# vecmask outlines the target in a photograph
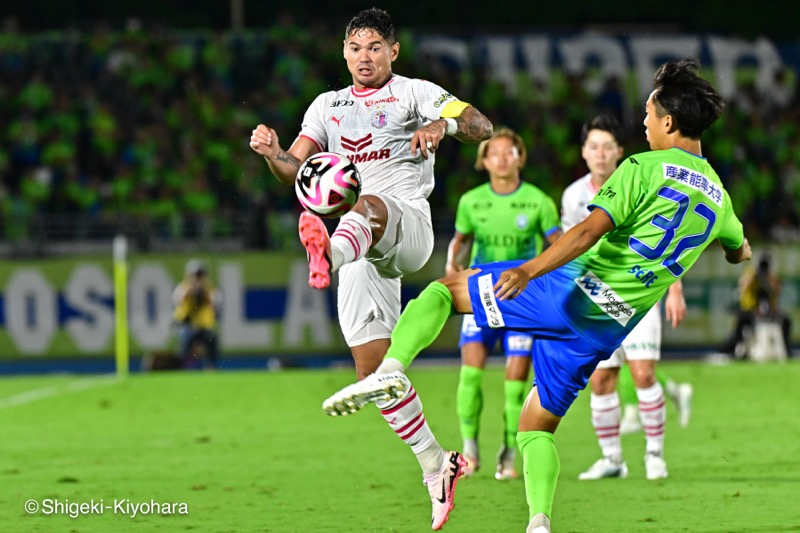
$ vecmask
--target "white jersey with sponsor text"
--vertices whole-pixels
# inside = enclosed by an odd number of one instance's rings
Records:
[[[316,98],[305,114],[300,135],[309,138],[323,151],[330,151],[346,155],[358,166],[362,179],[362,194],[382,193],[394,197],[409,200],[427,198],[434,187],[433,167],[435,158],[431,155],[425,161],[418,149],[416,157],[411,154],[410,141],[415,131],[422,126],[439,118],[443,107],[457,99],[439,86],[427,81],[395,75],[380,89],[357,90],[353,85],[340,90],[323,93]]]

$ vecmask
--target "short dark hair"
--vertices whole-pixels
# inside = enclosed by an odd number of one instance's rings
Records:
[[[699,61],[695,59],[684,59],[665,62],[656,72],[653,81],[654,87],[653,100],[660,117],[669,114],[674,118],[676,127],[684,137],[696,139],[718,119],[725,106],[725,101],[708,81],[698,76]]]
[[[590,131],[595,129],[605,131],[611,134],[616,142],[622,147],[622,128],[619,122],[615,116],[607,113],[600,113],[585,123],[584,123],[581,130],[581,144],[585,143]]]
[[[396,41],[396,36],[394,24],[389,14],[384,10],[375,7],[363,10],[353,17],[347,25],[345,32],[345,39],[361,29],[369,29],[375,31],[389,43],[392,44]]]

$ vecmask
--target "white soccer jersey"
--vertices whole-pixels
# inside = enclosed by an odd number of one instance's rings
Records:
[[[597,190],[591,181],[591,175],[590,173],[570,184],[564,191],[562,195],[562,199],[561,222],[564,233],[585,219],[589,214],[587,207],[596,194]]]
[[[356,90],[352,85],[344,89],[324,93],[317,97],[305,114],[300,135],[309,138],[323,151],[331,151],[346,155],[358,166],[362,179],[362,194],[384,193],[389,196],[410,200],[427,198],[434,186],[433,166],[435,158],[430,154],[426,162],[418,149],[416,157],[411,154],[410,141],[415,131],[425,124],[438,119],[444,107],[457,99],[439,86],[427,81],[395,75],[390,81],[379,89]]]

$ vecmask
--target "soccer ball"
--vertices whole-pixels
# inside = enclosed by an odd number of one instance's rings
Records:
[[[350,210],[356,203],[360,195],[361,185],[361,178],[357,168],[348,157],[336,153],[326,152],[321,152],[310,157],[301,165],[296,176],[295,189],[297,197],[304,209],[320,217],[333,218],[341,216]]]

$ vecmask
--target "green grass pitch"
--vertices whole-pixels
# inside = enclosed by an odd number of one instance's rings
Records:
[[[0,378],[0,532],[57,532],[428,532],[431,507],[416,460],[373,408],[348,418],[327,418],[320,409],[321,400],[354,379],[352,371],[215,372],[135,375],[123,383],[108,378],[65,376]],[[629,479],[577,482],[577,475],[600,456],[590,423],[587,392],[580,396],[555,435],[562,465],[553,518],[553,532],[769,532],[800,531],[800,363],[760,366],[741,364],[719,367],[696,363],[664,364],[666,371],[679,381],[690,381],[695,387],[694,415],[688,429],[677,428],[674,406],[669,405],[666,450],[670,479],[646,482],[643,467],[644,440],[641,434],[623,437],[624,453],[630,469]],[[460,481],[454,510],[444,532],[525,531],[527,512],[522,481],[497,482],[493,477],[493,462],[501,437],[502,372],[496,367],[487,372],[481,440],[484,468],[474,477]],[[444,447],[460,447],[454,399],[458,371],[454,368],[417,367],[408,373],[423,401],[428,421]],[[75,517],[26,513],[24,506],[30,500],[77,504],[100,501],[109,506],[115,501],[185,504],[188,514],[152,513],[135,515],[111,510]]]

